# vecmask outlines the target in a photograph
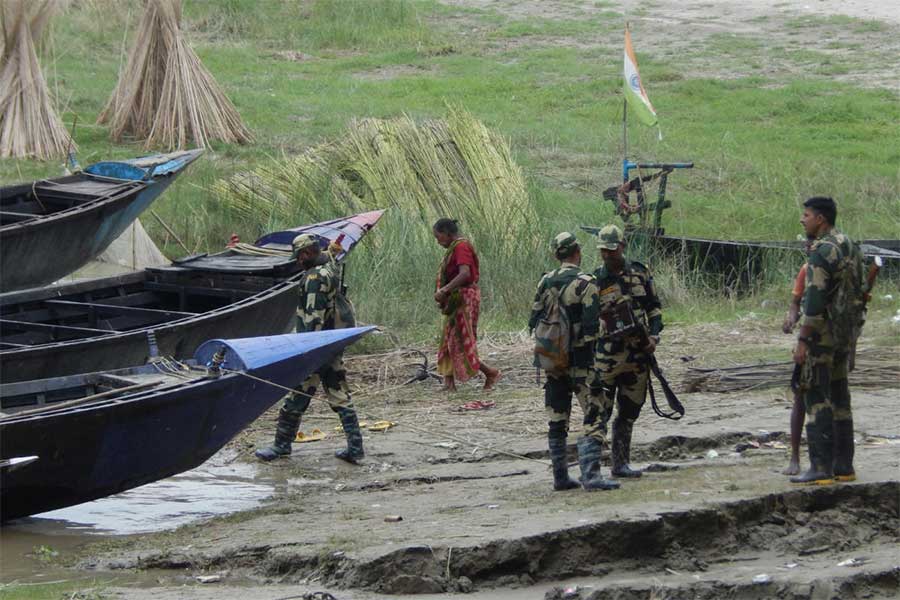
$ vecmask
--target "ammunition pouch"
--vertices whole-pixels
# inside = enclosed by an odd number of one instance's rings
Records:
[[[630,337],[646,335],[645,329],[642,323],[636,318],[630,302],[627,298],[622,298],[617,302],[601,310],[600,319],[604,328],[603,338],[609,340],[621,340]]]

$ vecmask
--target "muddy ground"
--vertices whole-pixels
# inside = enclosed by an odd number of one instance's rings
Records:
[[[677,423],[658,418],[647,405],[636,427],[633,457],[648,473],[612,492],[551,491],[541,392],[525,364],[529,346],[512,338],[484,342],[484,353],[507,372],[497,391],[485,396],[474,381],[456,395],[443,394],[433,380],[399,388],[394,385],[416,370],[403,355],[350,357],[358,406],[368,424],[386,418],[397,424],[384,432],[365,431],[366,459],[359,467],[339,462],[331,454],[344,443],[335,417],[322,402],[314,404],[302,429],[306,434],[317,428],[329,434],[325,440],[295,445],[292,457],[258,467],[258,478],[278,482],[276,494],[263,507],[165,532],[117,539],[82,548],[67,559],[75,572],[109,582],[102,597],[150,599],[328,598],[319,591],[346,600],[409,594],[501,598],[790,598],[894,598],[900,588],[900,403],[900,382],[888,389],[854,388],[857,482],[819,488],[794,487],[781,472],[786,463],[790,403],[783,388],[727,394],[682,393],[688,416]],[[734,340],[787,355],[790,339],[762,321],[748,318],[724,329],[670,326],[659,358],[674,380],[681,381],[690,364],[710,364]],[[235,461],[252,461],[252,448],[270,441],[276,415],[273,408],[229,447]],[[491,400],[497,406],[483,411],[459,411],[459,405],[476,399]],[[570,436],[570,457],[575,461],[574,435]]]

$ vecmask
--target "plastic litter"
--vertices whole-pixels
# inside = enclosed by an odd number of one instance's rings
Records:
[[[384,521],[387,522],[399,522],[403,520],[402,516],[398,515],[388,515],[384,517]]]
[[[317,428],[314,428],[308,435],[301,431],[298,431],[294,440],[295,443],[304,443],[324,440],[328,436],[324,432]]]
[[[771,582],[772,580],[768,574],[763,573],[757,575],[752,578],[752,583],[757,584],[766,584]]]
[[[710,449],[705,455],[707,459],[714,459],[718,457],[719,453],[715,450]]]
[[[385,420],[381,420],[373,423],[367,427],[369,431],[378,432],[383,432],[390,428],[396,426],[396,422]]]

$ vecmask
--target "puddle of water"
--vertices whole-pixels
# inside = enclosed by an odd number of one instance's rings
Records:
[[[55,561],[52,552],[64,556],[86,543],[99,541],[107,537],[146,533],[171,529],[198,520],[257,507],[273,494],[277,482],[257,480],[255,465],[241,462],[229,463],[233,456],[224,450],[196,469],[110,497],[9,522],[3,526],[0,536],[0,581],[47,579],[47,565]]]

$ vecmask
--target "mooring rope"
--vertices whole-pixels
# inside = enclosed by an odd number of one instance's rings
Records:
[[[509,457],[536,462],[545,466],[551,466],[550,462],[507,451],[471,441],[446,432],[433,430],[421,427],[404,422],[404,426],[416,432],[437,437],[441,437],[476,448],[485,448]],[[305,396],[311,399],[315,396],[242,371],[220,367],[221,372],[240,375],[285,391],[289,393]],[[354,394],[355,399],[372,397],[389,392],[395,391],[403,388],[406,384],[400,384],[378,390]],[[199,367],[193,367],[171,358],[163,358],[157,361],[167,368],[172,368],[173,363],[182,368],[178,370],[196,371],[203,370]],[[365,419],[374,421],[387,420],[361,411],[356,412]],[[172,375],[186,379],[195,379],[173,370]],[[331,407],[335,407],[326,397],[322,399]]]

